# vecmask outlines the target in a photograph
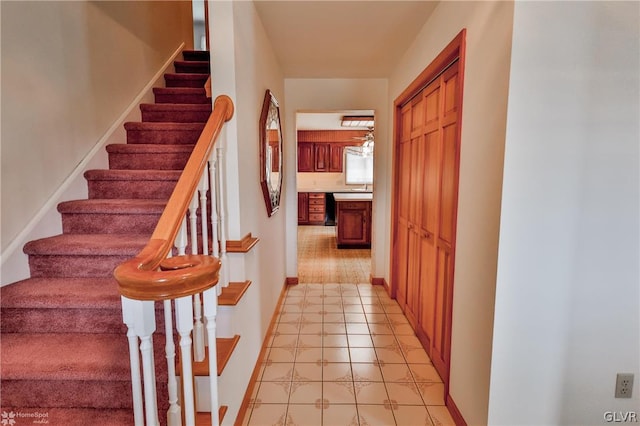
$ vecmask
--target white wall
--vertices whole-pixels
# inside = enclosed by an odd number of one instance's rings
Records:
[[[214,97],[221,94],[229,95],[235,103],[235,113],[224,132],[229,139],[226,144],[227,212],[229,239],[236,240],[250,232],[261,240],[247,255],[232,255],[229,260],[233,280],[251,280],[252,284],[243,298],[242,305],[234,307],[233,332],[241,335],[233,363],[220,382],[221,402],[230,407],[224,423],[233,424],[279,296],[285,281],[285,223],[288,208],[282,203],[279,211],[268,218],[260,185],[259,164],[259,120],[266,89],[270,89],[281,104],[282,125],[286,127],[284,78],[264,29],[256,13],[253,2],[216,1],[209,3],[212,67],[212,88]],[[285,185],[283,197],[288,193]]]
[[[191,13],[189,5],[182,2],[165,2],[154,4],[143,2],[2,2],[2,183],[2,253],[27,225],[77,165],[87,155],[113,122],[182,42],[191,43]]]
[[[393,101],[411,82],[464,27],[468,31],[464,88],[456,257],[454,284],[450,394],[469,425],[487,424],[494,298],[500,209],[503,151],[505,135],[513,4],[508,2],[442,2],[437,7],[391,76],[389,83],[389,104]]]
[[[372,277],[386,277],[388,282],[388,262],[384,257],[384,249],[389,243],[388,188],[377,183],[387,181],[390,177],[389,171],[384,167],[390,154],[389,121],[389,109],[387,103],[387,79],[300,79],[286,78],[285,83],[285,145],[284,149],[285,185],[287,189],[285,203],[287,208],[286,263],[287,277],[297,277],[297,195],[296,188],[297,154],[295,117],[297,112],[348,110],[374,110],[376,121],[375,135],[374,174],[373,218],[372,235]]]
[[[639,144],[640,8],[638,2],[524,3],[515,5],[513,43],[495,319],[489,422],[493,424],[605,424],[604,412],[637,410],[640,405],[639,258]],[[616,372],[633,372],[636,376],[633,400],[613,399]]]

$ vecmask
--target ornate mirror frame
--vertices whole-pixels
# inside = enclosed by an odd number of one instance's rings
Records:
[[[283,142],[279,108],[278,102],[270,90],[266,90],[259,123],[260,147],[260,182],[267,211],[268,216],[271,217],[279,208],[281,195],[283,162],[282,150]]]

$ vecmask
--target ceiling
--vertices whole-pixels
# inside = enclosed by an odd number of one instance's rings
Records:
[[[381,1],[373,0],[351,1],[284,1],[254,0],[255,6],[286,78],[387,78],[395,64],[407,49],[436,6],[437,1]]]
[[[343,110],[345,111],[323,112],[298,112],[296,115],[296,126],[297,130],[366,130],[366,127],[345,127],[341,126],[342,117],[345,115],[351,115],[358,116],[369,115],[374,116],[374,110]]]

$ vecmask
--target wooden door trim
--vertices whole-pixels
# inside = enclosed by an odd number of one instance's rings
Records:
[[[392,167],[392,192],[391,249],[390,264],[391,271],[389,291],[391,297],[395,298],[397,293],[398,262],[394,254],[397,250],[398,225],[398,202],[400,170],[398,166],[401,131],[401,107],[417,95],[429,84],[443,73],[454,61],[458,60],[458,66],[459,90],[457,94],[459,107],[457,112],[458,120],[456,135],[456,178],[455,199],[458,200],[459,192],[460,146],[461,138],[465,63],[466,49],[466,29],[462,29],[454,38],[436,57],[407,87],[394,101]],[[451,294],[446,301],[446,308],[447,316],[446,320],[445,337],[448,350],[445,356],[447,367],[447,373],[443,379],[445,387],[445,398],[449,397],[449,375],[451,352],[451,343],[453,299],[453,287],[449,290]],[[451,265],[455,264],[458,205],[457,200],[453,209],[453,223],[457,224],[453,227],[452,237],[454,248],[451,252]],[[454,268],[451,266],[451,282],[454,282]]]

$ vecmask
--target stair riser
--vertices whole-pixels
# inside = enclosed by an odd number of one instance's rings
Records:
[[[72,214],[64,213],[62,217],[63,232],[70,234],[87,234],[98,233],[121,234],[147,234],[151,235],[160,217],[160,214],[151,214],[147,215],[141,214],[106,214],[100,213]]]
[[[145,170],[151,168],[157,170],[183,170],[190,156],[190,152],[183,152],[179,153],[146,153],[142,154],[114,153],[109,153],[109,169],[135,170]]]
[[[210,53],[207,51],[185,51],[181,53],[183,53],[183,57],[185,61],[209,61],[210,59]]]
[[[205,123],[208,119],[210,115],[210,111],[181,111],[178,110],[174,111],[142,111],[142,122],[166,122],[189,123]]]
[[[201,88],[205,85],[207,78],[196,78],[192,79],[182,78],[176,78],[169,76],[165,76],[166,87],[182,87]]]
[[[127,330],[122,321],[122,309],[12,309],[4,308],[2,312],[2,333],[9,333],[97,333],[126,335]]]
[[[131,382],[123,381],[53,380],[2,380],[2,388],[3,406],[26,408],[32,407],[41,409],[49,407],[70,408],[132,408]]]
[[[127,255],[102,256],[98,255],[93,256],[89,255],[29,255],[29,264],[32,278],[45,277],[111,277],[116,266],[123,262],[132,258],[138,253],[134,253]]]
[[[127,198],[134,199],[168,199],[173,191],[177,181],[166,180],[160,181],[127,181],[99,180],[88,180],[89,198],[114,199],[123,199]]]
[[[209,64],[187,63],[175,63],[175,69],[177,73],[196,73],[209,74]]]
[[[148,130],[127,130],[127,143],[134,144],[190,144],[192,145],[196,143],[202,132],[202,130],[190,131],[186,130],[164,131]]]
[[[155,102],[159,104],[169,103],[178,104],[207,104],[212,101],[203,94],[200,95],[196,94],[155,94]]]

